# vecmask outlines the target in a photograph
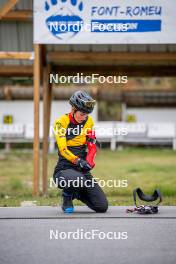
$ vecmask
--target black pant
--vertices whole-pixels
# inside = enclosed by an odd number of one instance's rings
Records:
[[[67,170],[62,170],[54,173],[53,177],[55,182],[59,188],[65,190],[63,191],[69,194],[69,193],[73,195],[73,199],[76,198],[80,200],[88,206],[88,207],[97,212],[106,212],[108,208],[108,202],[105,195],[103,191],[98,184],[93,178],[90,172],[86,173],[82,173],[74,169],[65,169]]]

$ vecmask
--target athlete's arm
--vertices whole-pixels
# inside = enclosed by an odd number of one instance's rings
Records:
[[[56,120],[54,124],[54,132],[57,143],[58,148],[61,155],[65,158],[71,162],[75,164],[77,160],[79,157],[75,155],[69,150],[68,150],[67,146],[66,135],[67,123],[64,117],[64,116],[59,119]]]
[[[87,144],[88,152],[86,157],[86,161],[89,163],[92,168],[95,166],[95,162],[94,162],[96,155],[97,150],[96,145],[96,137],[94,129],[93,131],[94,123],[92,119],[91,125],[90,129],[91,129],[87,134]]]

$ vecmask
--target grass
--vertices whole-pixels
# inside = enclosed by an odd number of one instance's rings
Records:
[[[105,149],[98,151],[96,159],[96,166],[92,173],[94,177],[108,181],[109,179],[116,181],[116,187],[110,188],[106,186],[103,188],[108,198],[110,205],[133,205],[132,194],[132,190],[136,187],[140,186],[148,195],[156,188],[160,189],[164,197],[163,205],[176,205],[176,178],[175,174],[176,168],[176,152],[169,149],[161,149],[125,148],[124,150],[111,152],[113,151]],[[32,190],[33,160],[32,152],[16,151],[14,150],[8,154],[1,152],[0,155],[0,206],[19,206],[22,201],[27,200],[33,201],[35,200],[38,205],[49,205],[56,206],[60,201],[60,195],[61,191],[54,188],[49,188],[46,196],[32,197]],[[48,184],[53,172],[54,167],[57,161],[57,154],[49,155]],[[126,181],[128,185],[127,187],[118,187],[118,186],[122,185],[122,181]],[[80,202],[76,200],[75,204],[80,204]]]

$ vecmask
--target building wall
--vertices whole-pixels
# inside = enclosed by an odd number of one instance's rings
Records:
[[[176,108],[166,108],[162,107],[164,108],[126,108],[125,112],[126,113],[122,116],[133,115],[136,117],[136,122],[145,122],[147,123],[152,122],[156,122],[160,123],[165,122],[172,122],[176,123]]]
[[[0,101],[0,124],[4,123],[3,122],[3,116],[6,115],[12,115],[13,117],[14,124],[30,124],[34,122],[33,107],[33,101]],[[53,124],[55,119],[59,118],[61,115],[70,112],[70,107],[71,107],[68,101],[53,101],[52,103],[51,116],[51,124]],[[43,104],[44,103],[40,102],[40,123],[42,123],[43,117]],[[97,106],[96,106],[92,114],[92,118],[93,117],[95,121],[97,121],[98,115]]]

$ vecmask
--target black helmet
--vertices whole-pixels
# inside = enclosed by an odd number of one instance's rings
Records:
[[[82,112],[88,113],[88,114],[92,112],[96,103],[96,102],[90,95],[83,91],[78,91],[74,93],[71,97],[69,101],[71,105],[77,109],[78,110]]]

